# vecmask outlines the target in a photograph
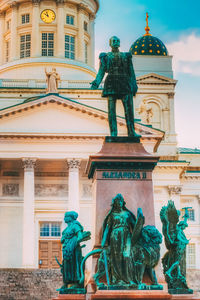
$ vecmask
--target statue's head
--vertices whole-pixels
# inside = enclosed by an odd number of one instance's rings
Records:
[[[109,46],[110,44],[111,48],[117,48],[117,50],[120,46],[120,39],[116,36],[112,36],[109,41]]]
[[[78,213],[74,211],[68,211],[70,212],[66,212],[64,216],[64,219],[65,223],[68,223],[73,221],[77,219],[78,217]]]
[[[115,209],[119,209],[124,207],[126,203],[125,202],[123,196],[121,194],[117,194],[112,200],[112,208]]]

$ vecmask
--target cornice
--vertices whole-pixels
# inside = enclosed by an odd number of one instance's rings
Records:
[[[79,135],[55,134],[34,134],[36,133],[30,134],[24,134],[12,133],[9,133],[5,134],[0,134],[0,139],[1,141],[12,140],[28,140],[26,139],[35,140],[74,140],[78,141],[89,140],[103,140],[104,138],[104,136],[92,136],[86,135],[88,136]]]
[[[147,85],[171,85],[175,86],[177,82],[178,81],[161,75],[159,75],[155,73],[150,73],[148,74],[142,75],[137,77],[137,82],[138,84]],[[154,80],[156,79],[157,81]]]

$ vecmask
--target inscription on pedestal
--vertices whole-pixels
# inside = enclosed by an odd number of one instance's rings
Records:
[[[151,180],[151,174],[150,172],[140,171],[125,171],[121,170],[123,171],[105,171],[99,172],[97,180],[98,179],[105,179],[126,180]]]

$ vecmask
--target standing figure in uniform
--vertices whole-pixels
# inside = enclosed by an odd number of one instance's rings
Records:
[[[132,56],[130,52],[120,52],[119,49],[120,45],[120,41],[118,37],[114,36],[110,39],[109,43],[112,49],[112,51],[108,53],[101,53],[99,57],[100,59],[100,67],[97,75],[95,80],[91,84],[91,89],[97,89],[103,79],[105,73],[109,73],[105,81],[103,90],[102,97],[108,97],[108,114],[109,124],[111,136],[117,136],[117,128],[116,107],[116,103],[117,99],[121,99],[124,107],[126,123],[127,125],[128,136],[139,138],[141,136],[136,133],[134,127],[134,116],[133,97],[136,93],[138,88],[132,62]]]

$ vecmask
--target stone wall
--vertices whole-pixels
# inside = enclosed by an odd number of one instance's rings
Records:
[[[62,278],[60,270],[45,270],[37,269],[33,270],[21,269],[0,269],[0,300],[13,300],[17,299],[22,300],[48,300],[58,295],[58,292],[55,290],[62,286]]]
[[[57,296],[59,292],[55,291],[62,286],[62,278],[60,270],[46,270],[36,269],[32,270],[22,269],[0,269],[0,299],[3,300],[49,300]],[[190,288],[194,289],[196,295],[200,295],[200,270],[187,270],[187,278],[188,284]]]

